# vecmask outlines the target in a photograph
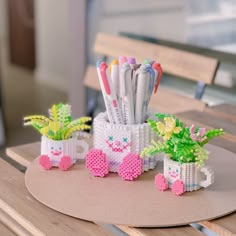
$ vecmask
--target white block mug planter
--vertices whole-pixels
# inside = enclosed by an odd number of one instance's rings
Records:
[[[205,188],[211,185],[214,181],[214,173],[211,168],[206,166],[202,167],[198,167],[196,163],[180,163],[172,160],[166,156],[164,158],[164,175],[158,173],[155,178],[155,183],[160,190],[165,190],[171,188],[173,193],[177,195],[181,195],[183,193],[187,191],[194,191],[199,189],[203,187]]]
[[[151,143],[151,140],[157,140],[157,136],[150,128],[147,123],[126,125],[114,124],[109,123],[107,119],[106,113],[100,113],[94,120],[93,129],[94,143],[94,147],[86,156],[86,166],[94,176],[98,176],[103,177],[110,172],[116,172],[125,180],[132,180],[136,178],[144,172],[155,168],[157,161],[156,156],[140,158],[140,154],[144,147]]]
[[[83,140],[78,140],[76,136],[74,136],[68,139],[64,140],[55,140],[49,139],[45,136],[42,136],[41,141],[41,155],[39,159],[39,162],[42,167],[47,170],[51,169],[51,167],[58,167],[62,170],[67,170],[79,159],[80,159],[84,158],[89,148],[89,146],[87,142]],[[77,152],[79,146],[83,148],[83,151],[80,153]]]

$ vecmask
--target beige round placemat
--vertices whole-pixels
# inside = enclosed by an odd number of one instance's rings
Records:
[[[116,174],[110,174],[104,178],[93,177],[85,167],[84,163],[75,164],[72,169],[66,172],[61,171],[56,168],[49,171],[43,170],[38,164],[38,158],[28,167],[25,176],[25,182],[29,191],[34,197],[47,206],[65,214],[82,219],[97,222],[123,225],[149,227],[159,227],[183,225],[204,220],[216,218],[230,213],[236,210],[236,155],[224,149],[211,145],[207,145],[207,149],[211,152],[209,160],[207,164],[213,168],[215,172],[215,183],[208,188],[186,193],[181,196],[174,196],[170,190],[162,192],[157,189],[154,184],[154,177],[157,172],[162,172],[162,163],[159,163],[157,169],[144,174],[133,182],[128,182],[124,181]]]

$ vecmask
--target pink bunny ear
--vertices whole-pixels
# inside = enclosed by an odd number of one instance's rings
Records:
[[[194,134],[195,130],[195,125],[191,125],[190,129],[190,133],[193,134]]]
[[[200,136],[206,135],[205,134],[206,132],[206,128],[200,128],[199,131]]]

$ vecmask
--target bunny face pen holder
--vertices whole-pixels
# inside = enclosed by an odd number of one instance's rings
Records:
[[[148,123],[127,125],[119,124],[113,124],[109,123],[106,113],[100,113],[94,120],[94,148],[86,155],[86,166],[94,176],[98,176],[103,177],[110,172],[116,172],[125,180],[133,180],[144,172],[155,168],[157,161],[156,156],[140,158],[140,154],[144,147],[151,143],[151,140],[158,139],[156,135],[148,125]]]

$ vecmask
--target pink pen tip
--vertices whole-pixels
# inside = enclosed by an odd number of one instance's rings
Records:
[[[99,67],[103,83],[104,88],[107,94],[109,95],[111,93],[109,84],[106,73],[106,68],[107,70],[108,66],[105,62],[103,62],[99,65],[101,66]]]
[[[163,74],[162,68],[160,64],[160,63],[155,62],[152,64],[152,68],[157,71],[158,71],[158,78],[156,79],[156,83],[154,89],[154,93],[156,93],[160,83],[162,76],[162,72]]]
[[[108,66],[106,62],[101,62],[99,67],[102,68],[106,69]]]
[[[127,62],[127,60],[126,56],[119,56],[119,64],[121,65],[126,62]]]
[[[156,62],[155,61],[152,65],[153,69],[155,67],[160,67],[160,63]]]
[[[128,59],[128,63],[134,65],[132,64],[136,64],[136,62],[135,58],[131,57],[129,58]]]

